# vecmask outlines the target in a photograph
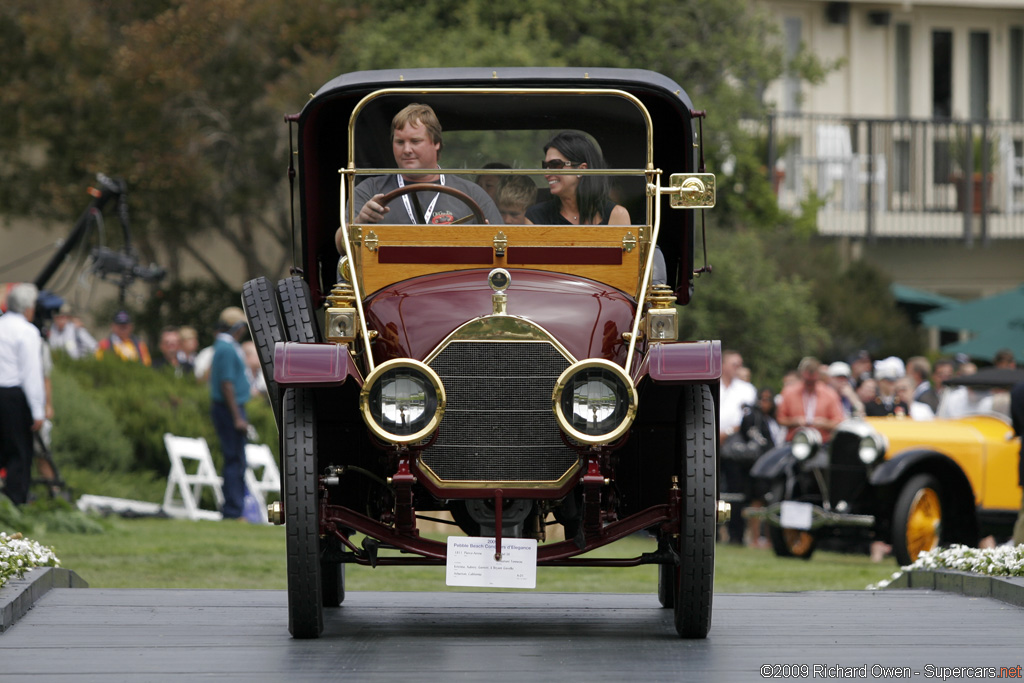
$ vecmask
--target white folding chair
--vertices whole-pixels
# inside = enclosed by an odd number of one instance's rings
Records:
[[[247,465],[244,476],[247,489],[256,499],[259,504],[260,514],[264,522],[268,524],[267,507],[267,494],[274,493],[279,494],[281,486],[280,474],[277,462],[270,447],[265,444],[256,444],[250,443],[245,446],[245,455]]]
[[[162,507],[163,511],[170,516],[196,520],[201,519],[218,520],[222,518],[221,512],[202,509],[199,505],[203,490],[208,487],[213,493],[218,510],[223,507],[224,499],[222,488],[223,481],[218,475],[207,443],[204,438],[179,437],[165,432],[164,440],[171,466]]]

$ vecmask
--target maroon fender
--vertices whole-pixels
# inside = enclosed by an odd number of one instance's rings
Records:
[[[275,346],[274,379],[280,386],[337,386],[343,384],[350,376],[361,387],[364,379],[352,360],[346,344],[318,343],[278,342]]]
[[[721,342],[717,340],[705,341],[670,343],[651,343],[646,355],[637,370],[636,381],[646,373],[655,383],[670,384],[703,383],[720,380],[722,369]]]

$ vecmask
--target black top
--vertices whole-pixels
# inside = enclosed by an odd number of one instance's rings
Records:
[[[560,213],[561,201],[556,197],[550,200],[530,206],[526,212],[526,218],[534,224],[541,225],[573,225]],[[601,225],[607,225],[612,211],[615,207],[614,201],[607,200],[602,210],[603,218]]]

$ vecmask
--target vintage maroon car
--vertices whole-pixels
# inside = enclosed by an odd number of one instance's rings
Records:
[[[243,300],[279,421],[283,478],[282,502],[270,508],[270,519],[287,527],[289,629],[296,638],[315,638],[323,629],[323,607],[338,607],[344,598],[344,565],[445,565],[449,585],[530,587],[538,567],[660,565],[658,595],[664,606],[673,608],[680,636],[703,639],[710,628],[716,521],[728,511],[717,502],[716,455],[720,346],[717,341],[677,341],[677,312],[693,291],[697,209],[714,206],[714,176],[703,173],[700,118],[681,86],[654,72],[609,69],[520,68],[383,71],[342,75],[323,86],[295,117],[300,238],[295,275],[273,285],[264,277],[245,283]],[[359,223],[351,197],[366,177],[401,175],[392,152],[391,120],[411,102],[430,105],[443,125],[442,174],[474,181],[479,174],[529,177],[543,200],[549,179],[563,174],[603,176],[632,218],[627,225],[518,225],[485,223],[486,208],[451,186],[429,188],[467,200],[466,219],[444,225]],[[545,140],[565,129],[581,131],[602,150],[608,167],[541,168]],[[633,558],[579,557],[642,530],[658,538],[657,551]],[[453,520],[447,542],[420,535],[422,519]],[[566,540],[547,540],[546,526],[563,526]],[[414,184],[390,198],[399,212]],[[652,282],[663,257],[665,285]],[[484,170],[494,160],[506,167]]]

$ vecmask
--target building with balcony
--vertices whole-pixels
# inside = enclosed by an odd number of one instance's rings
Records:
[[[779,20],[787,52],[793,56],[801,47],[838,66],[821,85],[810,86],[789,75],[768,86],[764,96],[775,108],[763,124],[767,161],[781,208],[815,211],[820,235],[839,239],[851,258],[863,258],[885,270],[900,284],[964,300],[1004,291],[1024,283],[1024,0],[942,0],[889,2],[801,0],[761,0]]]

